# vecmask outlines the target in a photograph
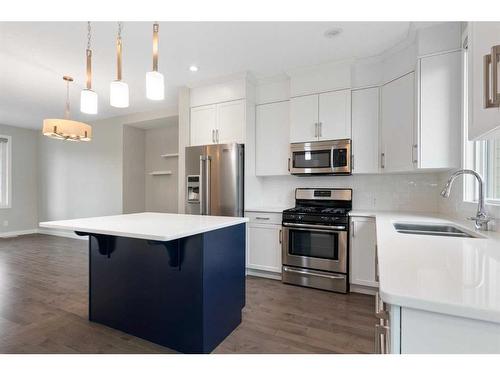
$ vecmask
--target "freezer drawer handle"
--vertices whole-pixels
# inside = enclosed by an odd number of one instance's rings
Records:
[[[345,276],[327,275],[318,273],[304,270],[301,270],[293,268],[287,267],[286,266],[282,269],[286,272],[294,273],[299,274],[305,275],[314,276],[331,279],[340,280],[345,279]]]

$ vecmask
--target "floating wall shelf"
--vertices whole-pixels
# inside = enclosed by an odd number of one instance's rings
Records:
[[[168,154],[164,154],[160,155],[163,159],[164,158],[178,157],[180,155],[177,153],[172,153]]]
[[[172,171],[168,170],[164,170],[166,171],[153,171],[148,173],[149,175],[154,176],[167,175],[171,175],[172,173]]]

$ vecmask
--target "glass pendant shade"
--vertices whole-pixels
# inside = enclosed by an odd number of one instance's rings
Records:
[[[153,100],[164,100],[164,92],[165,88],[164,81],[164,75],[156,71],[151,71],[146,73],[146,95],[148,99]]]
[[[117,80],[110,83],[110,105],[114,107],[121,108],[125,108],[129,106],[129,89],[127,84],[119,80]]]
[[[83,89],[81,92],[80,104],[80,108],[81,112],[88,114],[97,114],[98,112],[98,97],[97,93],[92,90],[88,89]]]
[[[65,119],[45,119],[43,122],[43,135],[46,136],[57,139],[72,141],[91,141],[92,135],[92,130],[91,126],[81,122]]]

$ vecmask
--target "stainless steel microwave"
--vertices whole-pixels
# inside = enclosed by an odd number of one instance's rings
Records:
[[[347,175],[351,174],[351,139],[343,139],[341,140],[322,141],[301,143],[292,143],[290,146],[290,155],[288,161],[288,168],[291,174],[296,175],[311,175],[315,174],[334,175]]]

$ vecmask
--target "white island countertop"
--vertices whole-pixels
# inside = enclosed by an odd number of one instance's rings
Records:
[[[227,227],[248,222],[249,218],[239,217],[231,217],[196,215],[175,214],[146,212],[141,213],[86,218],[67,220],[44,222],[39,223],[39,227],[63,230],[110,235],[160,241],[169,241]]]
[[[390,304],[492,322],[500,323],[500,233],[491,231],[475,231],[471,222],[447,218],[438,214],[419,214],[388,212],[354,212],[351,216],[372,216],[376,218],[379,276],[379,287],[382,300]],[[393,225],[396,222],[452,223],[481,238],[467,238],[397,233]]]

